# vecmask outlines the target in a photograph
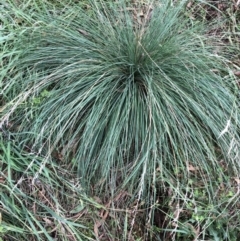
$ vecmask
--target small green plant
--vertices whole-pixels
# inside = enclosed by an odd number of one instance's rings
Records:
[[[50,92],[46,90],[43,90],[38,96],[33,98],[32,100],[32,104],[33,106],[37,106],[41,104],[48,96],[49,98]]]

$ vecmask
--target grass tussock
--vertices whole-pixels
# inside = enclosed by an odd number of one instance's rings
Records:
[[[94,2],[82,6],[70,3],[65,6],[54,4],[48,6],[35,2],[36,8],[29,16],[9,2],[0,6],[6,10],[1,16],[2,26],[2,34],[0,39],[1,85],[1,115],[0,124],[4,138],[8,137],[21,149],[33,153],[40,158],[30,160],[26,158],[24,169],[33,171],[32,184],[42,177],[41,182],[50,182],[50,188],[61,188],[62,183],[54,173],[56,166],[63,167],[80,180],[80,185],[86,192],[97,196],[113,214],[100,219],[107,223],[116,218],[117,210],[123,210],[129,206],[136,214],[141,207],[145,210],[144,214],[120,215],[115,235],[120,237],[124,234],[124,240],[146,240],[150,239],[179,240],[213,237],[218,226],[216,218],[222,216],[222,206],[219,202],[226,204],[225,211],[237,205],[238,189],[231,185],[239,180],[239,153],[240,147],[239,124],[239,102],[237,81],[229,66],[230,61],[226,59],[227,53],[219,53],[218,47],[223,45],[214,36],[210,36],[205,25],[193,21],[185,13],[185,1],[173,5],[170,0],[145,5],[143,15],[138,15],[144,9],[139,5],[132,8],[120,2],[109,4]],[[6,194],[9,187],[23,212],[18,217],[20,227],[35,231],[37,240],[41,240],[39,229],[47,240],[53,238],[26,204],[22,204],[16,193],[20,186],[9,181],[9,186],[2,185]],[[68,219],[56,213],[58,202],[53,195],[50,199],[55,211],[40,201],[38,209],[52,214],[60,224],[59,230],[68,230],[76,240],[80,240],[75,222],[69,221],[67,228],[58,220]],[[108,239],[115,240],[104,226],[94,223],[94,236],[100,239],[100,232],[109,233]],[[142,234],[137,233],[135,226],[137,220],[144,224],[148,224]],[[66,183],[70,184],[67,177],[58,173]],[[7,202],[3,198],[1,202],[4,210]],[[6,215],[12,216],[14,211],[5,211]],[[28,201],[33,204],[36,200],[30,196]],[[224,190],[218,190],[219,185],[225,185]],[[12,18],[16,25],[8,25]],[[165,220],[159,220],[160,215],[165,215]],[[43,221],[50,223],[51,219],[47,217]],[[45,175],[50,164],[49,176]],[[20,193],[26,195],[26,191],[21,189]],[[28,219],[27,224],[19,221]],[[208,210],[209,216],[205,214],[204,209]],[[68,234],[63,235],[67,241]]]

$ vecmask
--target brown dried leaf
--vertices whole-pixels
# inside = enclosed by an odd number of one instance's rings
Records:
[[[234,75],[238,76],[239,78],[240,76],[240,71],[234,71]]]
[[[52,225],[52,221],[51,220],[47,218],[43,218],[43,220],[46,224],[51,225]]]
[[[197,167],[192,166],[194,165],[189,164],[187,167],[188,172],[189,171],[193,171],[194,172],[200,169]]]
[[[0,183],[4,184],[6,179],[4,177],[0,177]]]
[[[240,185],[240,178],[234,178],[235,182],[239,185]]]

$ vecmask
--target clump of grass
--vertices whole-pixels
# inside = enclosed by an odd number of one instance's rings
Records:
[[[197,168],[210,200],[214,197],[211,175],[222,177],[229,175],[237,178],[239,171],[239,115],[237,94],[238,88],[235,80],[229,69],[227,60],[215,52],[218,43],[213,36],[204,36],[204,27],[191,21],[183,15],[183,3],[173,6],[169,0],[148,7],[144,18],[137,22],[135,16],[122,2],[107,6],[93,1],[87,11],[75,5],[65,11],[63,17],[44,11],[40,14],[36,12],[24,28],[20,27],[13,29],[14,41],[7,38],[1,41],[2,57],[6,72],[2,71],[2,84],[3,103],[1,117],[1,127],[11,133],[12,138],[23,148],[27,146],[33,151],[46,157],[41,163],[39,170],[43,170],[50,160],[55,158],[64,163],[71,163],[72,170],[76,170],[84,189],[109,197],[122,188],[137,200],[136,211],[142,201],[146,207],[154,207],[148,211],[152,213],[158,200],[159,190],[171,187],[182,198],[185,191],[174,187],[172,183],[188,183],[190,168]],[[227,166],[225,170],[219,168],[221,158]],[[153,222],[152,216],[148,214],[149,222]]]

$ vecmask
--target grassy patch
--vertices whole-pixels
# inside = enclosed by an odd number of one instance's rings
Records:
[[[237,240],[239,232],[239,125],[239,92],[237,74],[238,66],[231,54],[236,47],[238,24],[233,18],[221,28],[221,33],[227,29],[234,34],[227,37],[230,48],[226,46],[226,39],[213,34],[216,25],[210,25],[209,29],[204,22],[209,20],[208,13],[217,7],[195,3],[192,12],[189,3],[181,2],[174,4],[170,1],[157,3],[133,4],[126,5],[122,2],[83,2],[79,4],[53,1],[42,3],[37,1],[18,3],[6,0],[0,7],[5,10],[1,15],[0,62],[2,67],[0,75],[1,87],[2,170],[1,190],[2,232],[8,239],[15,237],[19,239],[29,237],[33,240],[133,240]]]
[[[1,235],[7,240],[88,240],[94,240],[93,226],[94,210],[104,208],[86,195],[81,186],[80,181],[74,175],[70,174],[56,163],[49,163],[42,169],[43,158],[27,151],[23,151],[14,144],[1,138],[0,152],[1,164],[1,177],[0,182],[1,198],[0,205],[1,221],[0,225],[1,229]]]

